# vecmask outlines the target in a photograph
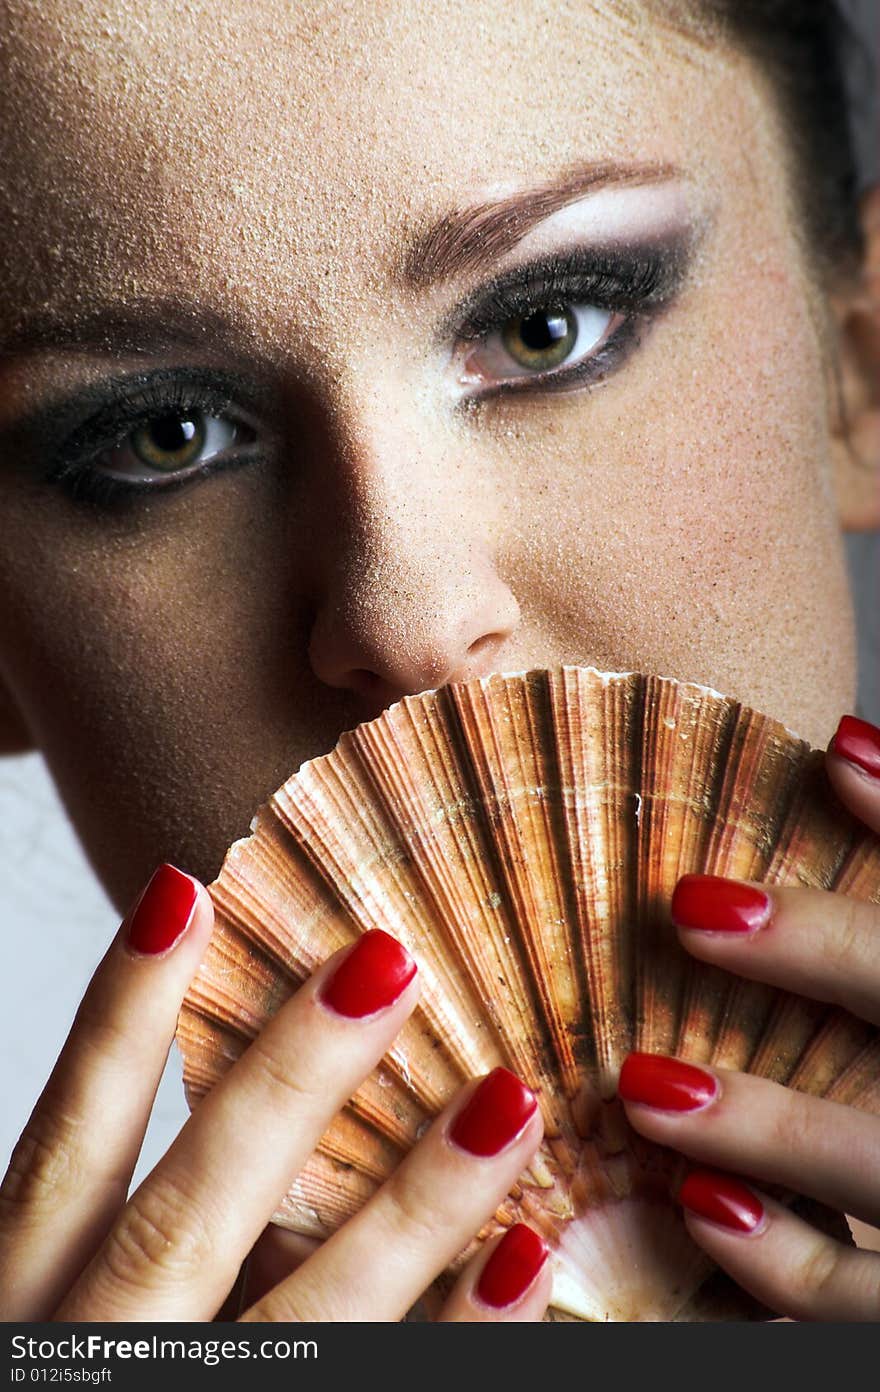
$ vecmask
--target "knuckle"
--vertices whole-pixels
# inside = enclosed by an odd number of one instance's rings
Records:
[[[107,1032],[109,1027],[108,1037],[113,1038],[118,1032],[111,1022],[112,1018],[108,1012],[107,992],[99,989],[103,983],[93,980],[86,991],[77,1009],[75,1023],[78,1030],[90,1039]]]
[[[104,1060],[124,1063],[130,1058],[134,1042],[130,1016],[122,1016],[111,1008],[111,1003],[102,982],[93,981],[79,1005],[75,1025],[79,1047]]]
[[[822,1126],[815,1112],[816,1103],[813,1099],[792,1088],[780,1087],[780,1095],[775,1106],[771,1126],[770,1142],[772,1146],[772,1154],[785,1155],[807,1155],[812,1153],[822,1134]]]
[[[407,1167],[402,1165],[391,1177],[386,1185],[387,1195],[390,1202],[389,1221],[397,1240],[403,1239],[408,1245],[421,1246],[436,1240],[438,1235],[448,1229],[451,1215],[442,1203],[442,1187],[432,1183],[427,1177],[406,1173]]]
[[[830,1241],[817,1237],[799,1262],[793,1265],[791,1272],[791,1290],[798,1309],[804,1311],[810,1311],[832,1292],[837,1283],[840,1269],[840,1250]]]
[[[798,1318],[853,1319],[880,1319],[880,1277],[872,1253],[852,1250],[815,1233],[806,1252],[791,1269],[789,1286],[792,1296],[791,1314]]]
[[[38,1220],[50,1216],[68,1203],[71,1189],[79,1187],[82,1169],[79,1159],[79,1137],[81,1122],[74,1116],[56,1111],[51,1113],[38,1107],[13,1150],[7,1171],[0,1186],[0,1220],[21,1222],[27,1214]]]
[[[249,1066],[256,1071],[259,1082],[278,1098],[281,1105],[287,1108],[292,1104],[307,1104],[310,1110],[320,1098],[320,1080],[316,1078],[312,1086],[291,1070],[290,1063],[259,1035],[248,1048]]]
[[[196,1278],[215,1257],[214,1247],[202,1216],[186,1194],[171,1180],[154,1181],[150,1185],[141,1189],[132,1196],[107,1241],[105,1261],[111,1275],[117,1282],[138,1288],[153,1288],[159,1281],[186,1284]]]

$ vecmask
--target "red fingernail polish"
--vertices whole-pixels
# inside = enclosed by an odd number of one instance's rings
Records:
[[[696,1110],[713,1100],[717,1096],[718,1085],[714,1076],[700,1068],[674,1058],[635,1052],[630,1054],[624,1062],[619,1077],[618,1094],[623,1100],[670,1111],[681,1112]]]
[[[482,1272],[475,1291],[476,1297],[486,1305],[498,1309],[512,1304],[524,1295],[537,1276],[547,1260],[548,1248],[538,1235],[526,1225],[519,1223],[509,1229],[491,1255]]]
[[[671,918],[676,925],[686,929],[725,933],[750,933],[766,926],[771,914],[771,901],[769,895],[754,887],[718,876],[693,874],[683,876],[676,885],[671,902]]]
[[[536,1097],[515,1075],[501,1066],[484,1078],[452,1125],[448,1137],[460,1148],[474,1155],[485,1157],[496,1155],[519,1134],[537,1109]]]
[[[197,886],[192,879],[170,864],[164,863],[157,868],[143,892],[132,914],[127,935],[128,946],[137,953],[151,955],[162,953],[175,944],[188,927],[198,895]]]
[[[868,722],[852,716],[843,716],[829,747],[830,751],[854,764],[864,772],[876,778],[880,778],[880,730]]]
[[[764,1207],[754,1193],[743,1184],[727,1175],[710,1170],[697,1170],[690,1173],[684,1182],[679,1193],[679,1199],[682,1205],[698,1216],[709,1220],[733,1231],[744,1233],[753,1232],[764,1218]]]
[[[397,1000],[416,974],[416,962],[398,941],[382,930],[370,930],[361,937],[355,947],[343,960],[319,992],[321,1002],[341,1015],[350,1018],[363,1018],[390,1006]]]

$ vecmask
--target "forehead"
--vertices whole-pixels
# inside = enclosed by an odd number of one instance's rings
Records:
[[[304,320],[315,316],[331,285],[368,287],[372,275],[379,282],[412,231],[452,207],[540,181],[576,164],[594,161],[669,161],[687,152],[692,174],[718,177],[718,154],[741,143],[742,102],[724,76],[730,56],[690,41],[624,0],[522,0],[469,4],[438,0],[371,0],[293,5],[287,0],[155,0],[109,4],[104,0],[4,0],[3,70],[2,226],[16,250],[0,309],[6,331],[29,308],[157,293],[202,295],[220,309],[242,304],[270,279],[278,302],[289,289]]]

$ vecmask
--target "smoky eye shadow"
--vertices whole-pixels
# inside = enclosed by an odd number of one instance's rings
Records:
[[[138,400],[148,394],[181,391],[204,395],[207,403],[217,407],[234,401],[254,411],[265,407],[271,393],[239,375],[216,369],[180,367],[134,372],[96,380],[34,406],[0,431],[0,466],[23,469],[30,473],[36,468],[47,474],[62,464],[93,427],[99,434],[102,420],[111,428],[113,411],[118,411],[121,430]]]
[[[557,295],[594,293],[598,307],[638,310],[672,299],[680,290],[690,270],[702,233],[696,225],[689,225],[670,236],[628,241],[593,242],[586,246],[569,245],[558,253],[548,254],[502,273],[472,292],[443,317],[437,333],[437,345],[459,338],[477,337],[498,325],[490,320],[504,309],[512,313],[527,312],[539,303],[535,296]]]

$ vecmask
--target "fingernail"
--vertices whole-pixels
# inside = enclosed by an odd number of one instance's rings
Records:
[[[346,956],[320,990],[319,998],[324,1005],[346,1018],[362,1018],[389,1007],[397,1000],[416,974],[416,963],[400,943],[382,930],[370,930],[361,937],[353,950]]]
[[[770,917],[772,905],[768,894],[752,886],[718,876],[693,874],[683,876],[676,885],[671,902],[671,917],[676,926],[686,929],[710,932],[748,934],[765,927]]]
[[[547,1260],[548,1248],[539,1236],[525,1224],[517,1223],[509,1229],[492,1253],[482,1272],[475,1290],[476,1297],[484,1304],[497,1309],[510,1305],[522,1297],[534,1281]]]
[[[622,1100],[673,1112],[688,1112],[702,1107],[714,1100],[718,1092],[717,1078],[702,1069],[674,1058],[635,1052],[627,1057],[621,1069],[618,1086],[618,1094]]]
[[[501,1066],[485,1077],[452,1125],[448,1136],[457,1146],[473,1155],[484,1157],[496,1155],[518,1136],[537,1109],[537,1101],[533,1093],[513,1074]]]
[[[755,1231],[764,1218],[764,1207],[754,1193],[743,1184],[727,1175],[707,1170],[695,1170],[688,1175],[679,1192],[679,1200],[683,1206],[696,1215],[735,1232],[746,1233]]]
[[[191,878],[167,862],[156,869],[143,892],[133,912],[128,929],[127,942],[130,949],[142,955],[154,955],[167,951],[182,937],[190,923],[198,895],[197,885]]]
[[[838,755],[872,777],[880,778],[880,729],[866,721],[847,715],[841,719],[837,730],[829,746],[829,751]]]

